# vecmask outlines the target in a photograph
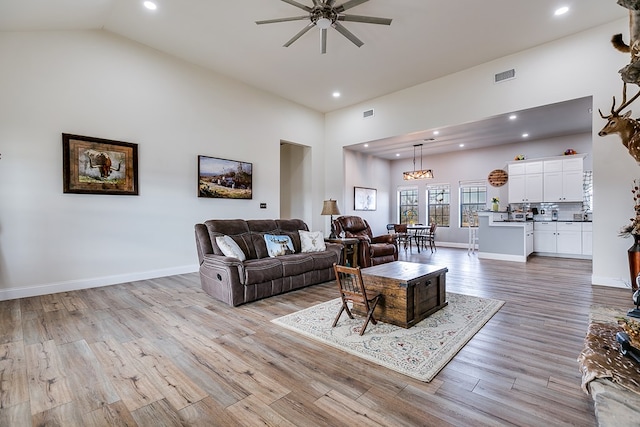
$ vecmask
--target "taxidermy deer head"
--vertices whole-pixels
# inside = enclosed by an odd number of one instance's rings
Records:
[[[602,118],[607,120],[606,124],[597,135],[604,136],[612,134],[618,134],[622,140],[622,144],[627,148],[630,155],[640,164],[640,123],[635,119],[631,118],[631,110],[620,116],[620,112],[634,101],[640,96],[640,90],[629,100],[626,99],[626,82],[623,87],[623,97],[621,105],[617,108],[615,107],[616,101],[614,96],[610,114],[606,116],[602,113],[600,109],[598,110]]]

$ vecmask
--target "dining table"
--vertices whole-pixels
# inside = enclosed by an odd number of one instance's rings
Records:
[[[430,227],[429,225],[419,224],[411,224],[407,226],[407,233],[409,234],[409,238],[414,240],[418,249],[419,254],[421,246],[426,249],[425,243],[428,240],[424,239],[417,239],[421,234],[428,235]]]

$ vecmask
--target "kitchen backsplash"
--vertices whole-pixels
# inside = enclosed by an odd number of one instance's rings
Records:
[[[557,211],[557,221],[565,221],[586,220],[591,220],[591,211],[583,211],[583,204],[578,202],[568,202],[566,203],[542,203],[520,204],[510,204],[511,211],[522,211],[526,212],[534,208],[538,210],[537,214],[533,216],[534,221],[553,221],[553,212]]]

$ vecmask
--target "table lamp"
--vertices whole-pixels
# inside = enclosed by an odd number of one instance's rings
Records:
[[[321,215],[330,215],[330,219],[331,231],[329,238],[333,239],[337,238],[335,231],[335,227],[333,221],[333,215],[341,215],[337,205],[337,201],[331,199],[323,201],[323,209]]]

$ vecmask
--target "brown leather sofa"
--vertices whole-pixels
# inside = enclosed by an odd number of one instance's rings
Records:
[[[340,262],[342,245],[326,243],[326,251],[310,252],[301,252],[300,230],[309,231],[305,222],[299,219],[253,220],[232,219],[230,220],[211,220],[195,225],[195,236],[200,267],[199,271],[203,290],[213,297],[230,305],[234,306],[311,285],[336,280],[332,264]],[[285,235],[290,237],[294,246],[294,253],[272,257],[269,256],[264,238],[264,234]],[[238,258],[225,256],[216,241],[216,236],[228,236],[239,246],[246,258],[243,262]]]
[[[390,262],[397,261],[398,257],[397,247],[394,241],[394,236],[387,234],[374,237],[371,229],[367,221],[360,217],[356,216],[340,216],[334,220],[334,225],[336,229],[336,233],[340,235],[343,231],[346,237],[359,238],[358,251],[358,263],[360,267],[367,267]]]

